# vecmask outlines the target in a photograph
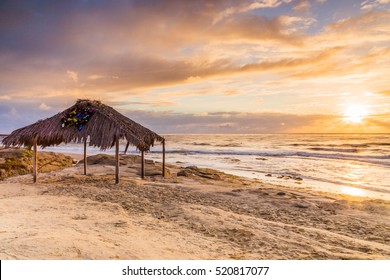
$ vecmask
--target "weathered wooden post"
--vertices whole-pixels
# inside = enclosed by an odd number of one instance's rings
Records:
[[[116,184],[120,183],[119,182],[119,138],[117,138],[116,141],[116,167],[115,171],[116,179]]]
[[[125,148],[124,154],[126,154],[129,147],[130,142],[128,141]]]
[[[37,151],[37,139],[35,136],[33,144],[33,182],[36,183],[37,181],[37,163],[38,159],[37,156],[38,156]]]
[[[162,142],[163,149],[163,153],[162,157],[163,155],[162,162],[162,176],[165,177],[165,138]]]
[[[144,156],[144,152],[142,149],[141,154],[141,178],[144,179],[145,177],[145,161]]]
[[[84,141],[84,175],[87,175],[87,157],[86,153],[87,145],[87,138],[85,138]]]

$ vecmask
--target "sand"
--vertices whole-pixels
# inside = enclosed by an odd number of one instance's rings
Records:
[[[33,184],[31,175],[11,177],[0,182],[0,259],[307,259],[390,259],[390,201],[372,199],[326,193],[317,193],[308,189],[284,187],[225,174],[214,170],[168,166],[170,174],[167,178],[161,178],[159,164],[148,160],[146,180],[139,179],[139,157],[121,155],[121,184],[115,185],[113,156],[95,156],[89,158],[88,176],[82,175],[83,167],[81,163],[69,168],[40,174],[38,184]]]

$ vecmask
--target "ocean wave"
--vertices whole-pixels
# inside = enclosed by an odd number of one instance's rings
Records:
[[[195,150],[186,150],[167,150],[166,153],[171,154],[199,155],[218,155],[241,156],[248,156],[271,157],[290,157],[313,158],[333,159],[340,160],[348,160],[357,161],[387,166],[390,166],[390,155],[357,155],[353,154],[333,153],[319,153],[299,151],[270,152],[244,151],[217,151]],[[151,151],[151,153],[161,153],[161,151]]]
[[[304,143],[293,143],[285,146],[302,147],[307,147],[307,146],[316,148],[319,147],[323,147],[336,148],[343,147],[360,148],[366,148],[371,146],[369,145],[375,145],[375,143],[371,143],[353,144],[322,144]]]
[[[321,151],[338,152],[354,153],[358,152],[358,149],[354,148],[326,148],[316,147],[312,147],[307,149],[310,149],[308,150]]]
[[[297,144],[299,143],[291,144],[291,146],[302,146],[321,147],[336,147],[334,148],[343,147],[362,148],[366,148],[374,146],[390,146],[390,143],[382,142],[368,142],[366,143],[353,143],[333,144],[314,144],[306,143],[308,144],[303,143]]]
[[[390,146],[390,143],[384,143],[386,142],[382,143],[377,143],[373,142],[375,143],[368,143],[368,145],[372,145],[383,146]]]
[[[198,143],[195,142],[191,143],[192,145],[197,146],[211,146],[211,144],[209,143]]]
[[[207,146],[224,147],[241,147],[242,145],[238,143],[219,144],[213,144],[205,142],[194,142],[190,143],[187,143],[194,146]]]
[[[237,143],[231,143],[229,144],[222,144],[214,145],[217,147],[242,147],[242,145]]]
[[[366,143],[362,143],[360,144],[342,144],[339,146],[350,147],[361,148],[365,148],[370,147],[370,144]]]

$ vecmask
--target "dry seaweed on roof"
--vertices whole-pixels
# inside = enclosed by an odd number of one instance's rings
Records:
[[[2,141],[5,146],[22,146],[31,147],[36,139],[38,145],[43,148],[63,143],[78,142],[82,142],[89,137],[89,145],[105,150],[113,147],[117,139],[124,139],[141,151],[148,151],[154,145],[156,141],[161,142],[165,139],[154,132],[121,114],[111,107],[104,104],[99,101],[80,99],[73,106],[51,117],[14,131]],[[86,121],[82,121],[86,108],[92,108],[94,114],[89,114]],[[69,125],[64,125],[64,119],[71,116],[77,119],[69,122]],[[80,115],[76,116],[79,111]]]

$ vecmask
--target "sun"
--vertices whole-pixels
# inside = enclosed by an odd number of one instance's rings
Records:
[[[367,107],[367,106],[362,105],[358,104],[352,104],[348,106],[347,106],[343,114],[344,116],[343,120],[348,123],[352,123],[357,124],[363,122],[364,118],[369,114]]]

